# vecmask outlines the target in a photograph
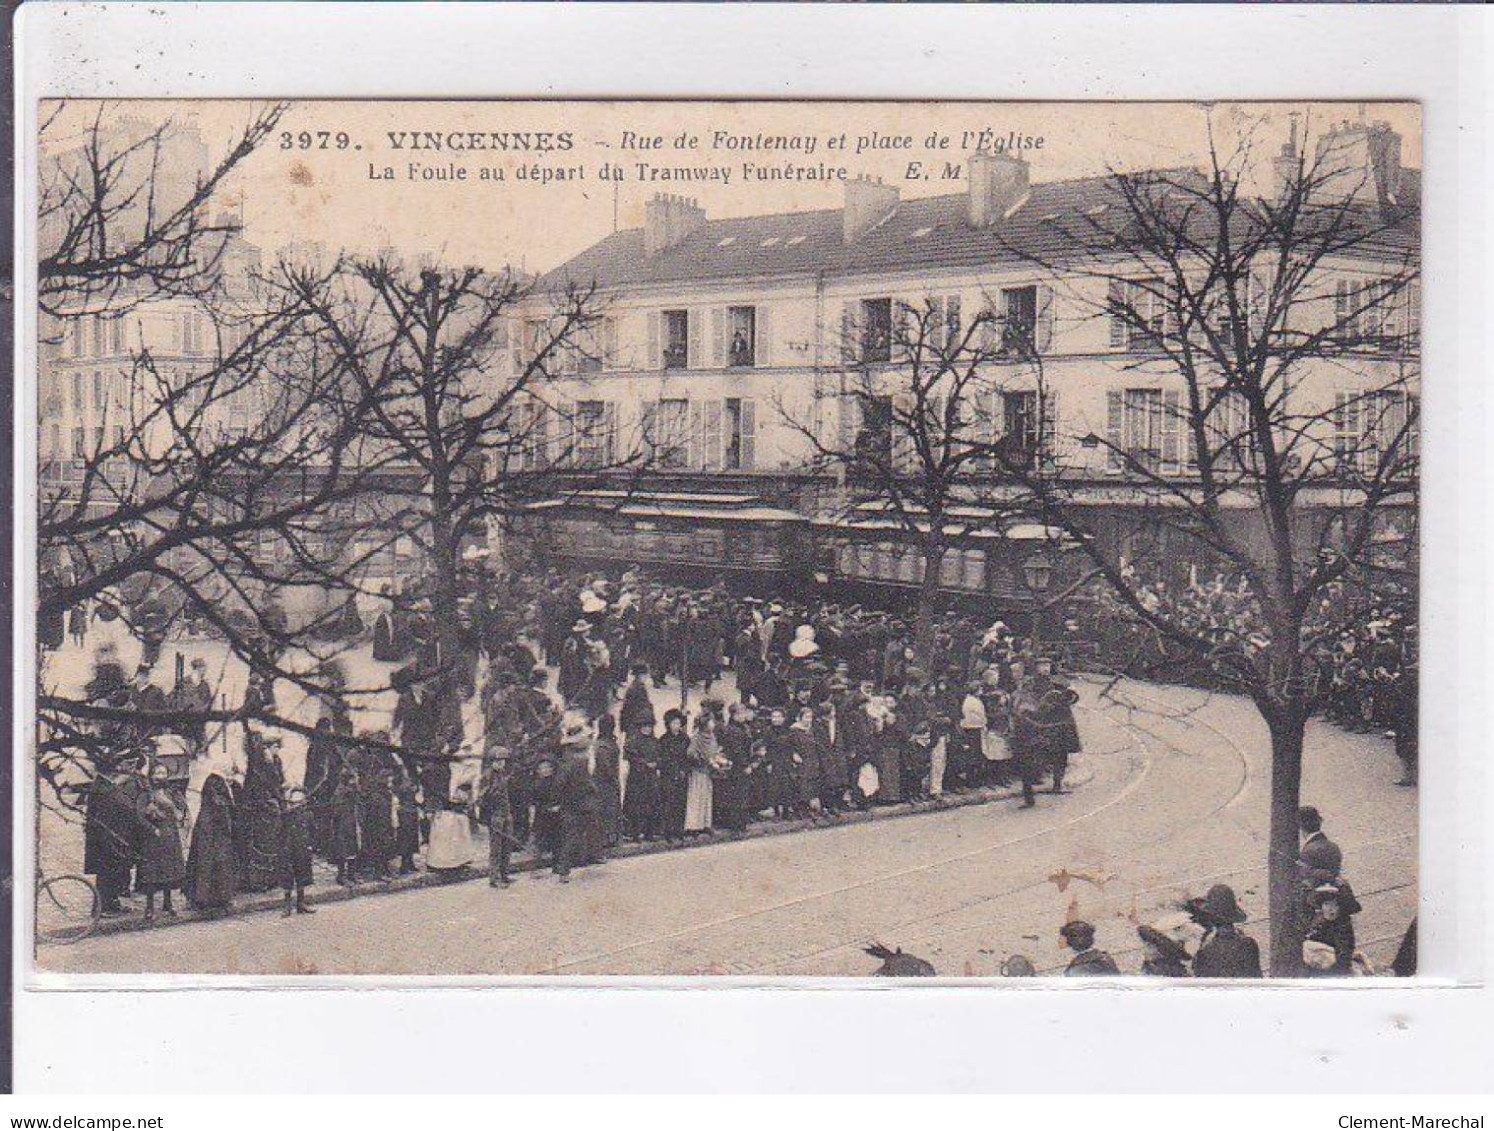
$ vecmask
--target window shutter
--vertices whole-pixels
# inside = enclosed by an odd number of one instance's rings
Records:
[[[854,450],[856,435],[859,424],[860,406],[854,394],[842,394],[839,399],[838,428],[838,449],[844,458],[850,458]]]
[[[1125,314],[1126,287],[1121,280],[1110,280],[1108,285],[1109,331],[1109,343],[1112,348],[1124,348],[1127,344],[1128,326]]]
[[[723,402],[719,399],[713,399],[706,402],[704,412],[704,470],[717,470],[723,466],[722,452],[722,436]]]
[[[754,362],[757,367],[764,367],[772,364],[772,343],[771,324],[768,307],[759,305],[755,310],[754,343]]]
[[[910,361],[913,352],[912,348],[916,343],[909,340],[912,334],[911,321],[912,315],[907,305],[894,297],[891,301],[892,311],[891,327],[892,339],[889,357],[895,361]]]
[[[945,344],[946,348],[951,349],[957,347],[961,339],[961,299],[959,295],[951,295],[946,298],[944,310],[944,322]]]
[[[557,426],[555,461],[559,467],[574,467],[580,465],[579,450],[584,438],[577,414],[577,405],[570,401],[562,401],[556,406]]]
[[[603,444],[603,461],[606,466],[614,466],[617,461],[617,402],[604,402],[602,421],[602,426],[604,435]]]
[[[892,399],[893,407],[891,426],[891,453],[893,469],[896,474],[910,474],[913,470],[916,454],[911,428],[917,425],[913,418],[916,411],[916,404],[912,393],[895,393]]]
[[[1349,319],[1351,309],[1350,296],[1350,283],[1344,279],[1338,279],[1335,284],[1334,309],[1334,319],[1335,337],[1352,337],[1352,329]]]
[[[510,321],[504,317],[496,321],[494,332],[494,340],[497,351],[502,360],[499,364],[512,364],[511,337]]]
[[[755,468],[755,447],[756,439],[755,400],[744,398],[741,402],[741,466],[743,470],[751,470]]]
[[[1118,390],[1107,391],[1107,470],[1120,471],[1125,467],[1122,455],[1123,405],[1122,393]]]
[[[999,394],[993,390],[979,391],[976,397],[976,418],[971,427],[970,441],[977,448],[991,446],[1000,438],[1002,422],[999,412],[1001,404]],[[977,461],[977,466],[988,470],[995,467],[995,453],[987,450]]]
[[[1037,311],[1035,335],[1035,349],[1040,354],[1047,354],[1051,349],[1053,342],[1055,311],[1055,296],[1051,287],[1039,286],[1037,290]]]
[[[648,401],[642,407],[640,421],[643,445],[651,458],[656,454],[653,450],[657,442],[657,427],[659,408],[657,401]]]
[[[1167,390],[1162,394],[1163,413],[1161,446],[1162,470],[1168,473],[1177,473],[1181,471],[1181,417],[1180,394],[1175,390]]]
[[[698,469],[704,467],[704,427],[701,401],[695,400],[689,404],[689,425],[688,464],[691,469]]]
[[[853,364],[859,361],[861,353],[856,319],[855,302],[843,302],[842,308],[840,332],[841,336],[840,355],[843,364]]]
[[[616,318],[609,317],[604,319],[603,326],[603,348],[602,369],[612,369],[617,365],[618,347],[618,327]]]
[[[716,367],[724,367],[727,362],[725,347],[725,330],[726,312],[724,308],[717,307],[711,309],[711,364]]]
[[[536,466],[542,469],[550,467],[551,457],[551,443],[550,412],[548,406],[541,402],[536,402],[533,420],[534,424],[534,453]]]
[[[1040,457],[1044,464],[1050,465],[1057,459],[1058,421],[1058,392],[1050,391],[1041,394],[1040,409],[1042,414],[1039,426],[1039,445]]]
[[[661,328],[660,324],[661,314],[657,311],[650,311],[647,316],[647,333],[648,369],[658,370],[663,368],[660,344]]]
[[[701,309],[692,309],[687,312],[687,368],[700,368],[704,366],[704,354],[702,344],[702,331],[706,313]]]

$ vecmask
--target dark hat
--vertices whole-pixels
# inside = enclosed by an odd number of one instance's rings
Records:
[[[1248,917],[1238,905],[1235,894],[1229,885],[1220,883],[1212,886],[1203,898],[1188,901],[1189,910],[1206,918],[1216,924],[1237,924],[1245,921]]]
[[[671,708],[664,713],[663,722],[666,727],[672,720],[677,719],[683,724],[686,720],[685,713],[676,708]]]
[[[1060,935],[1071,945],[1085,950],[1093,943],[1095,935],[1095,927],[1086,921],[1075,919],[1065,923],[1060,929]]]
[[[1000,968],[1001,974],[1006,977],[1035,977],[1037,972],[1030,959],[1020,954],[1015,954],[1003,961]]]
[[[1178,961],[1187,961],[1191,958],[1184,944],[1151,925],[1139,925],[1138,934],[1142,941],[1156,947],[1165,957]]]

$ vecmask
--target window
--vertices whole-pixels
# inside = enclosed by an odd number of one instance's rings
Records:
[[[736,306],[728,308],[729,335],[728,356],[728,364],[732,367],[751,367],[755,365],[756,346],[756,309],[751,306]]]
[[[598,400],[576,402],[574,424],[576,436],[575,445],[576,465],[583,468],[601,468],[611,464],[612,431],[610,424],[611,413],[608,403]]]
[[[885,467],[891,462],[893,418],[893,405],[891,396],[859,397],[860,419],[860,428],[855,437],[855,454],[857,459]]]
[[[861,303],[861,335],[860,339],[862,360],[869,363],[888,362],[891,357],[892,311],[890,298],[865,299]]]
[[[550,460],[549,414],[546,404],[531,400],[516,405],[513,417],[513,459],[519,471],[541,470],[548,467]]]
[[[85,332],[82,318],[77,318],[71,322],[72,357],[83,357],[85,352]]]
[[[1107,302],[1110,316],[1110,346],[1117,348],[1140,349],[1156,349],[1161,347],[1172,320],[1169,315],[1166,289],[1161,279],[1152,278],[1133,281],[1111,280]]]
[[[105,355],[106,349],[105,325],[100,315],[94,315],[92,319],[92,349],[94,357]]]
[[[1183,421],[1185,414],[1178,391],[1152,388],[1133,388],[1107,393],[1108,411],[1107,429],[1108,467],[1112,470],[1138,468],[1153,472],[1175,473],[1182,470]]]
[[[663,314],[664,339],[663,344],[663,368],[668,369],[679,369],[688,368],[690,362],[689,349],[689,313],[685,310],[665,310]]]
[[[689,447],[689,402],[685,399],[661,399],[654,408],[652,422],[646,420],[645,425],[660,468],[678,470],[688,467]]]
[[[123,318],[117,318],[112,323],[112,349],[115,354],[121,354],[125,352],[124,335],[125,326]]]
[[[605,317],[589,336],[590,340],[585,348],[580,351],[578,369],[581,374],[596,374],[612,365],[616,352],[616,320],[611,317]]]
[[[1419,446],[1419,396],[1398,391],[1346,392],[1335,393],[1335,403],[1332,415],[1334,453],[1343,469],[1355,468],[1373,474],[1385,463],[1396,464],[1415,459]]]
[[[1037,395],[1035,391],[1006,392],[1003,397],[1003,435],[1007,452],[1007,458],[1021,466],[1031,467],[1038,445],[1038,430]]]
[[[96,415],[102,413],[104,406],[104,378],[102,372],[95,371],[93,375],[92,404]]]
[[[1003,289],[1002,334],[1001,347],[1003,353],[1026,356],[1034,351],[1036,343],[1037,315],[1037,289],[1035,285]]]
[[[86,455],[86,429],[80,425],[74,427],[72,431],[73,459],[84,459]]]
[[[755,462],[755,406],[754,401],[728,397],[723,403],[723,441],[722,466],[727,470],[751,470]]]
[[[84,377],[82,372],[75,371],[72,375],[72,409],[75,414],[81,415],[84,411]]]

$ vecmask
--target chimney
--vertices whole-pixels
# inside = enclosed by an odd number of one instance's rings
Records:
[[[850,245],[878,226],[892,214],[899,202],[899,191],[896,187],[883,185],[882,180],[859,176],[845,182],[845,197],[843,213],[844,242]]]
[[[972,226],[983,228],[992,226],[1024,199],[1030,189],[1030,167],[1025,160],[1000,152],[977,151],[970,158],[968,164],[969,187],[968,218]]]
[[[1396,203],[1401,181],[1401,137],[1386,122],[1378,121],[1372,123],[1344,121],[1319,138],[1316,148],[1317,173],[1326,194],[1362,204],[1390,205]]]
[[[1272,162],[1275,179],[1274,185],[1278,202],[1284,199],[1296,180],[1300,158],[1298,146],[1299,114],[1294,112],[1289,115],[1290,127],[1289,141],[1284,142],[1278,155]]]
[[[706,214],[696,200],[667,194],[657,194],[645,204],[644,234],[646,255],[652,256],[676,246],[706,224]]]

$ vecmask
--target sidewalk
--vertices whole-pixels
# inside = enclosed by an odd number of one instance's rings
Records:
[[[758,821],[741,832],[713,831],[681,844],[623,842],[611,849],[609,861],[666,852],[690,851],[707,846],[899,818],[1018,799],[1020,788],[988,787],[934,798],[845,813],[786,820]],[[452,884],[487,881],[486,869],[478,865],[449,876],[420,872],[383,881],[365,881],[351,887],[336,886],[334,870],[317,861],[317,883],[311,890],[311,903],[318,905]],[[147,923],[138,911],[122,917],[101,919],[90,937],[165,928],[283,910],[284,894],[278,890],[244,896],[225,914],[207,915],[183,907],[177,918],[159,918]],[[1095,774],[1085,755],[1073,756],[1066,779],[1066,790],[1087,784]],[[511,869],[514,874],[535,871],[537,863],[533,853],[515,853]],[[67,945],[69,932],[58,930],[38,930],[37,942]],[[478,835],[477,862],[486,862],[486,840]]]

